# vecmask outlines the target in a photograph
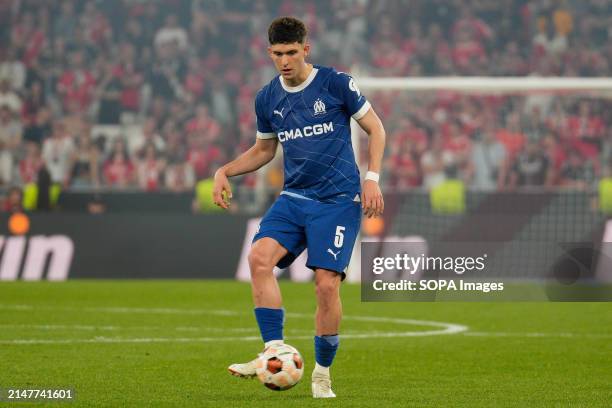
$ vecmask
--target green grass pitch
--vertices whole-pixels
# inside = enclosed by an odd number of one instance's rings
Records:
[[[240,407],[245,406],[440,407],[541,406],[608,407],[612,404],[612,303],[361,303],[359,286],[344,284],[342,290],[345,319],[340,333],[345,335],[332,369],[333,387],[339,398],[327,401],[311,399],[309,378],[313,363],[313,332],[314,292],[312,284],[281,283],[287,315],[286,341],[301,350],[307,364],[304,378],[295,388],[281,393],[268,390],[256,381],[231,377],[225,369],[230,363],[247,361],[262,349],[253,315],[249,285],[230,281],[70,281],[63,283],[0,283],[0,388],[74,388],[77,400],[67,406],[149,407],[186,406]],[[38,402],[20,404],[26,407],[46,405]]]

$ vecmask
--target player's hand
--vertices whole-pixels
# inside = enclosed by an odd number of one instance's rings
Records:
[[[218,206],[224,209],[228,209],[229,207],[232,196],[231,187],[227,177],[223,171],[217,170],[214,176],[213,195],[213,202]]]
[[[382,194],[378,183],[372,180],[365,180],[363,184],[362,199],[362,208],[365,214],[368,218],[377,217],[383,214],[384,208],[384,202]]]

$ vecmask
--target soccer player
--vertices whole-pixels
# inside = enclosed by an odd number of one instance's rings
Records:
[[[384,203],[378,182],[385,141],[385,131],[379,118],[350,76],[330,68],[306,63],[310,50],[306,28],[302,22],[292,17],[281,17],[272,22],[268,31],[269,44],[268,53],[280,75],[259,91],[255,99],[255,109],[257,121],[257,138],[253,147],[217,171],[214,178],[213,200],[219,206],[227,210],[232,195],[228,178],[254,171],[273,160],[279,141],[284,149],[284,187],[279,197],[265,215],[254,238],[248,259],[251,273],[255,316],[266,348],[283,342],[284,311],[279,286],[273,272],[274,265],[285,269],[306,248],[308,253],[307,266],[314,270],[317,302],[315,347],[316,363],[312,376],[312,393],[315,398],[336,397],[332,390],[329,370],[339,345],[339,328],[342,311],[339,292],[360,226],[361,210],[367,217],[376,217],[383,213]],[[369,164],[362,188],[351,142],[350,118],[355,119],[369,136]],[[255,376],[255,360],[248,363],[230,365],[229,372],[236,376],[249,378]]]

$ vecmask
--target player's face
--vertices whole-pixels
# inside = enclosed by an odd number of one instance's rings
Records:
[[[305,71],[306,67],[305,59],[309,53],[310,45],[307,43],[303,44],[296,42],[289,44],[275,44],[268,47],[268,52],[274,63],[277,70],[285,80],[290,82],[301,79],[301,74]]]

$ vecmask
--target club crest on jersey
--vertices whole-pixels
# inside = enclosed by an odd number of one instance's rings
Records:
[[[326,112],[326,107],[323,101],[319,98],[315,101],[315,102],[313,106],[315,116],[318,115],[325,114]]]

